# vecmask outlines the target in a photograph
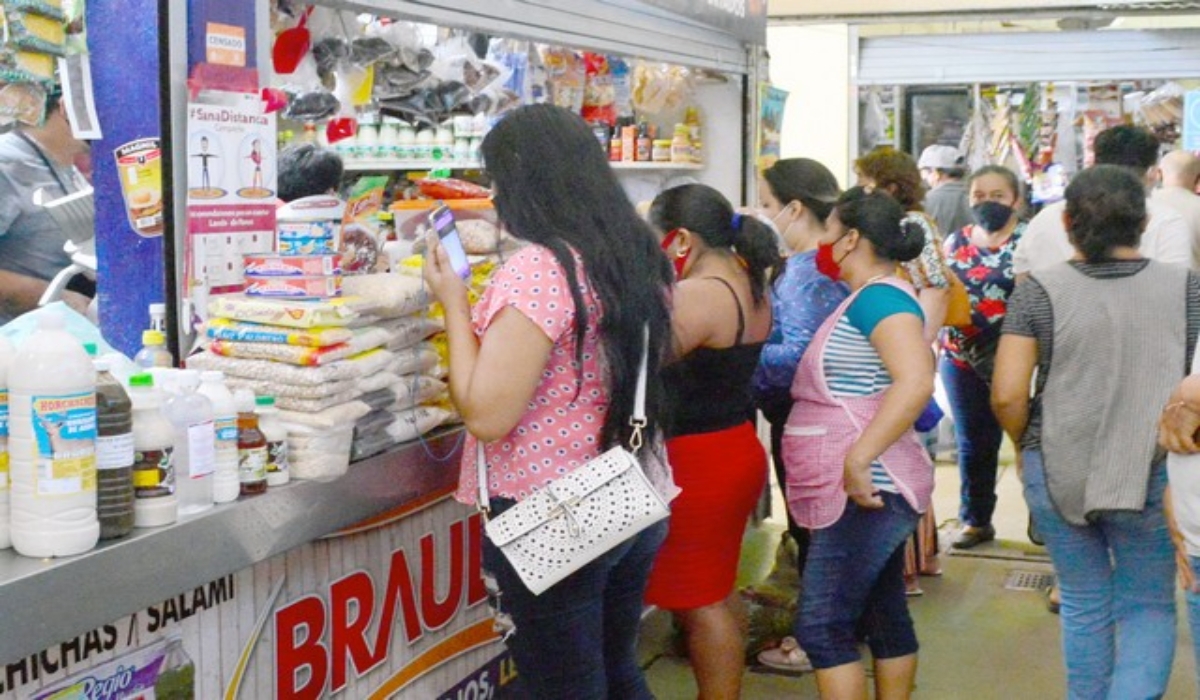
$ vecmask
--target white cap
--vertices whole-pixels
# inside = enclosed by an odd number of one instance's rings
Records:
[[[175,375],[176,379],[176,386],[186,391],[193,391],[200,385],[200,374],[197,370],[187,369],[177,370]]]
[[[224,373],[216,370],[205,370],[200,373],[200,381],[203,383],[224,383]]]
[[[236,410],[240,413],[255,413],[255,393],[249,389],[243,387],[238,389],[234,393],[234,399]]]
[[[965,167],[963,156],[958,149],[952,146],[936,144],[925,148],[920,157],[918,163],[919,169],[940,169],[945,170]]]

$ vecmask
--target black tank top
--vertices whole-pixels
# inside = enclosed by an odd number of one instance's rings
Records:
[[[668,438],[722,430],[734,427],[752,418],[755,409],[751,383],[764,343],[742,344],[745,327],[745,318],[735,290],[724,279],[712,277],[728,288],[737,305],[738,325],[735,345],[727,348],[697,348],[680,360],[662,369],[666,403],[665,432]]]

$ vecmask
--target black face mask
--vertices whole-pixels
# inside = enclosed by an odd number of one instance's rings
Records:
[[[977,225],[989,232],[999,231],[1007,224],[1013,214],[1013,208],[1002,203],[991,201],[986,201],[975,205],[971,209],[973,218]]]

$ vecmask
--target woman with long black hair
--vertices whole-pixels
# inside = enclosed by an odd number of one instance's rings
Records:
[[[530,243],[505,262],[474,309],[444,250],[431,238],[424,276],[445,310],[450,359],[450,393],[469,430],[457,499],[476,503],[476,440],[484,441],[492,516],[497,516],[549,482],[581,466],[610,447],[627,443],[645,327],[650,329],[646,440],[654,446],[660,395],[659,366],[671,334],[668,301],[672,272],[653,232],[628,201],[591,130],[577,115],[556,106],[536,105],[515,110],[498,123],[483,141],[482,154],[494,186],[496,214],[511,234]],[[627,540],[537,597],[528,590],[498,548],[484,539],[484,568],[494,576],[501,592],[499,605],[516,623],[508,642],[527,698],[651,698],[636,656],[636,640],[646,582],[667,525],[660,523]]]

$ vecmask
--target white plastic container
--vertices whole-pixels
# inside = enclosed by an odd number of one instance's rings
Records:
[[[10,506],[12,547],[20,554],[32,557],[68,556],[86,552],[96,545],[101,530],[97,515],[97,480],[95,446],[97,426],[94,367],[80,343],[66,331],[63,315],[46,311],[39,320],[39,329],[24,342],[9,367],[10,433]]]
[[[169,368],[173,366],[173,359],[166,347],[166,337],[162,331],[152,330],[145,330],[143,334],[143,347],[137,354],[134,359],[135,364],[142,369],[149,369],[155,367]]]
[[[210,400],[213,412],[215,439],[215,469],[213,477],[213,495],[216,503],[227,503],[237,499],[240,489],[238,470],[238,437],[237,412],[233,396],[226,386],[223,373],[218,371],[203,371],[200,376],[201,383],[198,392]]]
[[[166,305],[163,303],[153,303],[149,305],[149,316],[151,320],[150,330],[155,330],[165,334],[166,330]]]
[[[8,454],[9,416],[7,375],[8,369],[16,354],[15,348],[6,337],[0,335],[0,549],[11,548],[9,502],[9,458]]]
[[[288,459],[288,433],[279,417],[274,396],[258,396],[256,400],[256,412],[259,417],[259,429],[268,441],[268,463],[267,482],[269,487],[278,486],[288,483],[290,479],[290,471]]]
[[[212,405],[209,399],[197,392],[200,384],[199,372],[192,370],[180,370],[170,379],[174,381],[174,393],[169,396],[164,406],[164,413],[174,428],[174,460],[176,488],[180,517],[205,511],[214,505],[213,488],[213,474],[215,467],[215,435]]]
[[[175,493],[175,479],[173,457],[174,428],[162,412],[162,397],[149,373],[130,376],[129,393],[133,408],[133,434],[135,454],[134,477],[135,498],[134,503],[134,526],[138,528],[157,527],[173,523],[177,520],[178,502]]]

